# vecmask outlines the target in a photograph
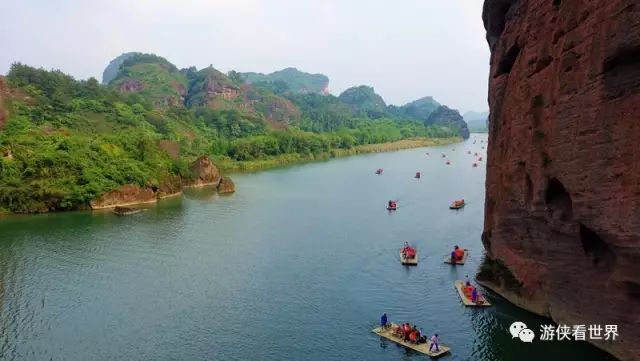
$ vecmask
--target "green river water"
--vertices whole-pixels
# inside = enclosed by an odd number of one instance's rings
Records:
[[[357,156],[250,174],[234,175],[238,193],[223,197],[208,189],[192,190],[180,198],[166,200],[144,213],[119,218],[108,212],[83,212],[0,218],[0,360],[418,360],[427,358],[384,341],[371,332],[381,313],[386,311],[392,321],[410,321],[439,336],[453,351],[442,360],[607,360],[611,358],[588,344],[572,341],[523,343],[509,335],[508,328],[513,321],[523,321],[537,333],[545,320],[518,309],[489,291],[488,295],[494,306],[486,309],[465,309],[453,287],[453,281],[475,273],[484,253],[480,239],[483,222],[485,163],[474,169],[468,150],[485,157],[484,135],[472,135],[472,140],[454,145]],[[455,243],[470,249],[470,261],[463,267],[446,266],[441,260]],[[418,247],[420,264],[410,269],[399,264],[398,250],[406,239]],[[450,200],[463,197],[469,205],[461,211],[449,211]],[[401,207],[395,212],[386,212],[385,202],[397,198]],[[446,152],[453,165],[446,166],[441,154]],[[385,168],[382,176],[373,175],[376,168]],[[420,181],[412,178],[417,171],[423,172]]]

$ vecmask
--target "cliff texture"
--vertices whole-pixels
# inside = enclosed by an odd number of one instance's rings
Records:
[[[629,0],[485,0],[483,18],[491,51],[491,68],[489,89],[490,127],[483,242],[487,251],[487,260],[478,276],[481,281],[520,306],[565,324],[618,324],[620,336],[616,341],[593,342],[623,360],[640,360],[640,169],[640,1]]]

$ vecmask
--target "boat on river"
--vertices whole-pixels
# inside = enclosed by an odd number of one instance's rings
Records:
[[[418,263],[418,254],[417,250],[414,249],[415,253],[413,258],[407,258],[403,249],[400,249],[400,260],[402,265],[411,265],[416,266]]]
[[[490,302],[486,299],[484,295],[478,293],[478,297],[477,302],[474,303],[464,292],[464,282],[460,280],[454,281],[454,286],[458,292],[459,295],[464,305],[470,307],[487,307],[491,306]]]
[[[445,256],[444,261],[444,263],[455,265],[464,265],[468,256],[468,249],[464,249],[464,254],[462,260],[452,262],[450,254],[449,256]]]
[[[131,215],[139,213],[144,211],[144,209],[127,207],[116,206],[113,210],[113,213],[120,216]]]
[[[406,342],[401,338],[395,335],[393,331],[398,325],[391,322],[390,327],[385,328],[377,327],[371,331],[382,337],[404,347],[426,355],[435,358],[446,354],[450,352],[450,347],[444,346],[446,345],[439,344],[439,351],[429,351],[429,347],[431,346],[431,341],[428,340],[426,343],[417,344]]]
[[[464,199],[460,199],[462,200],[456,200],[453,202],[451,204],[449,208],[452,209],[457,209],[455,210],[465,207],[466,203],[465,203]]]

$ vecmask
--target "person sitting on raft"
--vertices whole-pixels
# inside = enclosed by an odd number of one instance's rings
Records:
[[[396,201],[390,200],[389,199],[388,206],[390,208],[394,209],[398,206],[397,205]]]
[[[418,337],[419,335],[418,342],[419,344],[426,343],[427,341],[427,336],[424,332],[422,328],[419,329]]]
[[[474,303],[478,304],[482,304],[484,302],[480,299],[480,295],[477,288],[468,282],[467,283],[464,287],[463,290],[464,295]]]
[[[405,244],[402,250],[402,254],[404,258],[408,259],[412,259],[415,258],[416,252],[416,250],[410,246],[409,246],[408,242],[405,242]]]
[[[403,325],[404,340],[407,341],[409,340],[410,335],[412,331],[411,326],[409,323],[405,323],[404,327]]]
[[[394,336],[402,338],[403,336],[403,326],[405,325],[397,325],[393,328],[392,332]]]
[[[464,256],[464,250],[460,248],[460,247],[456,245],[451,253],[451,263],[455,263],[463,260]]]
[[[412,330],[409,334],[409,336],[408,340],[410,343],[417,344],[417,332],[413,331]]]
[[[476,287],[473,287],[471,294],[471,301],[474,303],[478,303],[478,292]]]

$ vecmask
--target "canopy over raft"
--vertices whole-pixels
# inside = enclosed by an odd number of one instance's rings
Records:
[[[472,302],[472,300],[464,294],[464,282],[460,280],[454,281],[454,285],[457,290],[460,297],[462,301],[465,306],[474,307],[488,307],[492,305],[488,301],[484,296],[485,295],[478,294],[478,302],[476,303]]]
[[[451,256],[449,255],[444,257],[444,263],[455,265],[464,265],[468,256],[468,249],[464,249],[464,254],[462,260],[453,262],[452,264]]]
[[[415,253],[415,256],[412,258],[406,258],[403,253],[403,249],[400,249],[400,260],[402,265],[414,265],[414,266],[418,264],[418,253],[416,249]]]
[[[398,325],[391,323],[391,327],[383,329],[379,327],[372,330],[376,334],[387,339],[405,347],[421,353],[431,357],[438,357],[450,352],[450,348],[439,343],[439,351],[430,352],[429,348],[431,344],[431,341],[427,341],[426,343],[419,344],[415,344],[407,342],[400,338],[394,335],[392,330]]]

